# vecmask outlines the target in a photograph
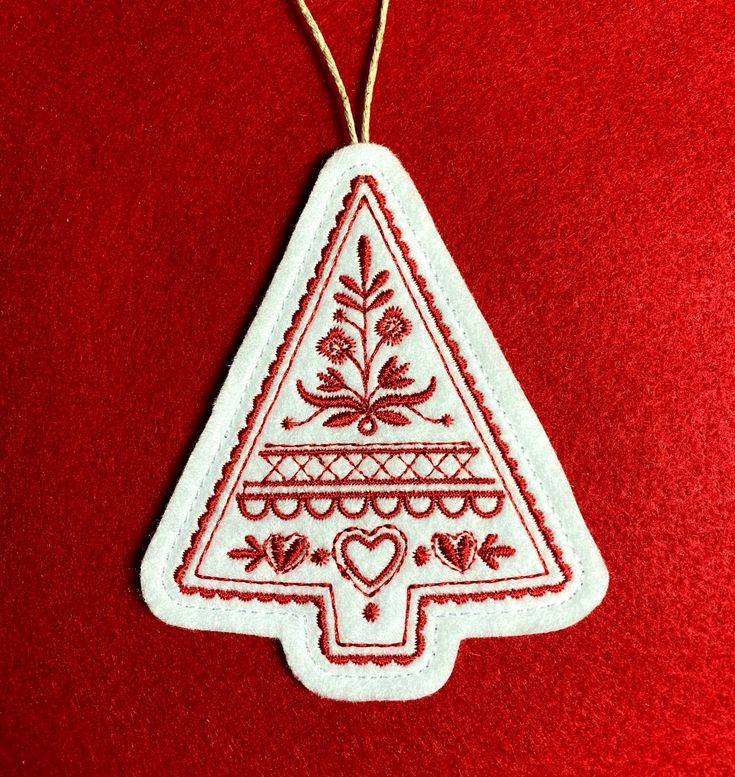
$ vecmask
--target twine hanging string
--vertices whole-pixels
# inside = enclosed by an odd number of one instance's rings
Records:
[[[295,0],[298,6],[333,79],[341,101],[346,124],[351,144],[358,143],[358,138],[351,104],[333,56],[317,23],[306,4],[305,0]],[[359,142],[369,143],[369,128],[372,98],[383,41],[388,10],[389,0],[381,0],[379,18],[365,88],[361,129]]]

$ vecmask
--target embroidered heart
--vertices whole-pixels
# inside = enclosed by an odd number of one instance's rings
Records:
[[[464,531],[457,534],[437,533],[432,536],[432,546],[435,554],[439,560],[447,566],[461,573],[467,571],[474,562],[477,550],[477,542],[472,532]]]
[[[384,525],[376,528],[370,532],[354,527],[342,531],[334,539],[334,557],[341,574],[365,595],[372,596],[391,581],[403,564],[406,555],[407,543],[405,535],[393,525]]]
[[[306,556],[309,545],[307,538],[300,534],[295,533],[287,536],[279,534],[271,534],[263,544],[263,549],[267,561],[274,571],[281,574],[289,572],[301,564]]]

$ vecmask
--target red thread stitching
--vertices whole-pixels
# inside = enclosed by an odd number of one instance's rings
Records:
[[[342,444],[277,446],[267,442],[258,455],[268,462],[270,469],[262,479],[267,482],[338,482],[370,480],[408,480],[412,478],[417,481],[437,479],[441,480],[466,478],[472,480],[473,474],[469,468],[471,459],[477,454],[479,449],[467,443],[456,443],[429,445],[408,442],[400,445],[357,445],[348,443]]]
[[[514,555],[516,551],[513,547],[505,545],[495,545],[497,538],[497,534],[488,534],[478,552],[478,555],[487,566],[496,571],[499,567],[498,558],[506,558]]]
[[[253,493],[247,490],[238,494],[236,498],[242,514],[249,520],[257,521],[262,519],[271,511],[281,520],[294,520],[305,510],[314,520],[324,520],[330,517],[337,511],[350,520],[361,518],[370,510],[383,519],[392,519],[402,510],[415,519],[424,519],[437,510],[450,519],[457,519],[470,510],[482,518],[492,518],[501,511],[505,495],[502,491],[494,490],[467,492],[433,488],[417,493],[408,493],[396,490],[387,490],[374,493],[356,490],[330,491],[320,491],[315,493],[283,492],[267,492]],[[461,505],[454,509],[447,507],[447,500],[462,499]],[[490,508],[483,508],[478,504],[480,499],[494,500]],[[318,502],[330,502],[326,508],[318,509]],[[295,506],[284,510],[281,503]],[[391,506],[385,506],[385,500],[391,500]],[[250,508],[251,503],[255,505],[255,510]]]
[[[292,570],[302,563],[307,554],[309,546],[307,538],[300,534],[295,533],[287,536],[276,533],[268,536],[261,546],[253,535],[247,535],[244,539],[248,546],[230,550],[227,555],[233,559],[247,559],[248,562],[245,567],[245,572],[252,572],[264,558],[274,571],[280,574],[284,574]]]
[[[235,445],[193,534],[189,548],[184,553],[181,562],[174,575],[182,593],[199,595],[206,598],[253,600],[264,602],[314,604],[317,608],[317,623],[320,633],[319,648],[328,661],[338,664],[354,663],[360,665],[371,663],[382,666],[392,663],[403,665],[409,664],[422,654],[425,646],[423,631],[426,621],[425,607],[430,603],[454,602],[459,604],[472,601],[501,600],[508,597],[521,598],[530,595],[536,597],[561,591],[572,578],[572,571],[564,560],[524,479],[519,473],[517,462],[510,456],[509,449],[491,415],[463,357],[412,258],[381,192],[373,176],[359,176],[352,180],[350,191],[343,198],[343,206],[328,236],[319,261],[280,344],[261,385],[261,389],[240,431]],[[278,367],[304,315],[306,307],[320,279],[339,230],[362,183],[367,183],[376,198],[413,277],[471,395],[475,401],[500,452],[563,577],[559,583],[498,591],[487,591],[462,594],[425,594],[419,597],[414,652],[408,655],[362,655],[340,656],[331,654],[323,596],[215,590],[184,584],[183,577],[193,557],[230,474],[235,466],[262,405],[267,397]],[[421,586],[411,585],[408,589],[409,596]]]
[[[399,363],[395,354],[388,357],[378,371],[375,384],[373,380],[376,360],[382,347],[397,347],[409,334],[413,326],[401,308],[394,305],[384,309],[378,320],[371,327],[370,314],[385,306],[395,293],[388,285],[390,273],[387,269],[371,274],[371,244],[367,235],[360,235],[357,246],[359,279],[343,274],[338,279],[346,290],[334,293],[333,298],[339,305],[332,318],[343,326],[334,326],[317,342],[316,351],[333,365],[315,376],[320,380],[315,391],[309,390],[299,378],[295,384],[302,401],[317,409],[301,421],[286,416],[282,421],[283,429],[290,430],[309,423],[328,411],[335,411],[321,424],[325,427],[347,427],[355,424],[362,435],[371,436],[378,430],[378,421],[393,426],[405,426],[411,423],[410,417],[396,408],[403,409],[426,421],[449,426],[453,421],[448,414],[435,418],[427,416],[417,408],[434,395],[437,380],[432,376],[424,390],[403,392],[416,381],[409,375],[410,363]],[[336,367],[352,365],[360,380],[357,387]],[[370,342],[371,328],[379,339],[373,346]],[[353,330],[350,335],[344,327]]]
[[[432,537],[432,547],[437,558],[446,566],[458,572],[463,573],[469,569],[474,562],[477,551],[477,542],[472,532],[464,531],[457,534],[435,533]]]
[[[377,618],[379,614],[380,609],[378,605],[374,602],[370,602],[364,607],[363,611],[363,616],[367,622],[374,622]]]
[[[373,596],[393,579],[403,564],[407,549],[407,537],[396,527],[390,524],[377,527],[370,532],[353,526],[338,533],[334,540],[333,555],[341,575],[368,596]],[[372,552],[385,541],[393,543],[394,554],[386,565],[373,577],[367,577],[350,555],[349,546],[353,543],[358,543]]]
[[[430,559],[430,553],[428,549],[423,545],[419,545],[414,552],[413,556],[415,564],[420,567],[428,563]]]

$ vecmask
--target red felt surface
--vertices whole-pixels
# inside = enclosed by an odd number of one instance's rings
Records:
[[[277,643],[266,639],[186,631],[166,626],[149,614],[138,593],[137,564],[239,341],[265,288],[320,164],[342,139],[336,102],[289,0],[269,2],[119,2],[28,4],[11,1],[2,7],[0,62],[0,230],[3,399],[2,450],[2,774],[329,774],[394,775],[516,773],[721,774],[732,764],[731,521],[735,512],[733,181],[735,106],[732,3],[393,1],[374,104],[373,138],[393,148],[409,170],[555,447],[612,576],[602,607],[575,628],[554,634],[464,643],[450,682],[434,696],[417,702],[353,705],[317,699],[291,678]],[[316,0],[312,3],[349,86],[363,76],[374,3]]]

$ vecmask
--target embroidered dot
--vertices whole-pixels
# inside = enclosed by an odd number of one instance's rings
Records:
[[[321,566],[325,565],[329,560],[330,555],[329,551],[323,548],[316,548],[312,553],[310,557],[311,561],[316,565]]]
[[[424,566],[430,559],[430,551],[424,546],[418,546],[413,555],[414,556],[414,560],[417,566]]]
[[[369,622],[374,622],[377,618],[379,614],[379,607],[377,604],[370,602],[372,603],[367,604],[363,610],[363,617]]]

